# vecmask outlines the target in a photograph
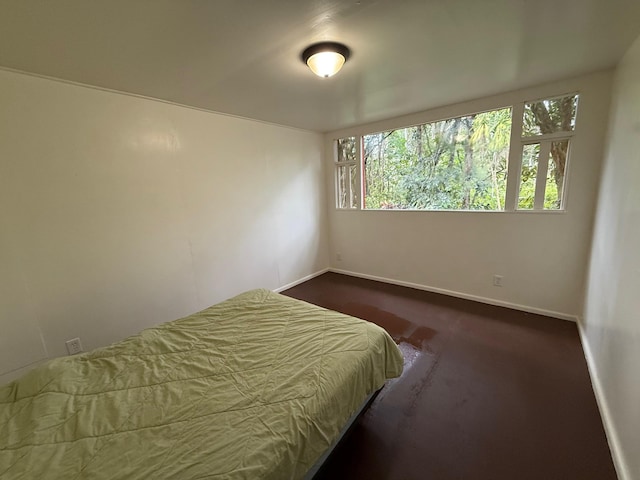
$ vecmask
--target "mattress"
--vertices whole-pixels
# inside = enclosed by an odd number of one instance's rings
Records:
[[[52,360],[0,389],[0,479],[300,479],[336,438],[344,424],[369,394],[402,372],[402,355],[389,335],[376,325],[265,290],[253,290],[187,317],[146,330],[119,343],[84,354]]]

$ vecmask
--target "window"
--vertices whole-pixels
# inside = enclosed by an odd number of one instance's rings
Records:
[[[498,210],[503,208],[506,189],[507,163],[511,125],[511,109],[507,108],[364,136],[364,208],[373,209],[484,210]]]
[[[353,209],[358,208],[358,149],[356,136],[336,140],[336,151],[334,152],[336,160],[336,178],[337,208],[344,209]]]
[[[440,210],[481,210],[490,211],[513,210],[559,210],[564,208],[563,196],[571,138],[574,134],[578,94],[522,103],[513,106],[404,128],[339,139],[335,143],[337,209]],[[509,177],[508,169],[518,173]],[[514,121],[518,128],[511,129]]]
[[[557,98],[525,103],[523,116],[521,166],[517,210],[559,210],[564,208],[564,189],[570,140],[574,133],[578,95],[570,95]]]

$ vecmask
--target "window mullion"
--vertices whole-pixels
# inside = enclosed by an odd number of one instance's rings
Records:
[[[364,197],[363,186],[364,178],[363,161],[362,146],[363,138],[360,136],[356,136],[356,152],[357,178],[356,182],[357,194],[357,209],[360,210],[364,208]]]
[[[573,131],[560,131],[547,134],[539,135],[524,137],[522,139],[522,144],[530,144],[541,143],[545,141],[552,140],[558,141],[572,138],[576,133]]]
[[[534,201],[534,210],[543,210],[544,208],[545,193],[548,169],[549,159],[551,148],[551,141],[540,143],[540,148],[537,165],[536,181]]]
[[[524,103],[518,103],[513,106],[508,164],[508,171],[506,192],[505,205],[504,211],[515,211],[517,204],[522,164],[522,126],[524,111]]]

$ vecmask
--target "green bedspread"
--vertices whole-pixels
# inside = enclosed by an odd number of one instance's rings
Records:
[[[55,359],[0,389],[0,479],[14,479],[285,479],[301,477],[338,435],[340,429],[369,393],[382,386],[387,378],[398,376],[402,370],[402,356],[392,340],[381,327],[265,290],[254,290],[182,319],[152,328],[114,345],[77,356]]]

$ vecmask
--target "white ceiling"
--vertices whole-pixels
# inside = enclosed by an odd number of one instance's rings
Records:
[[[519,88],[614,66],[640,31],[640,0],[175,0],[0,0],[0,66],[175,102],[196,107],[317,131],[328,131]],[[339,74],[328,79],[316,78],[299,59],[302,49],[319,40],[342,41],[352,49],[352,57]]]

